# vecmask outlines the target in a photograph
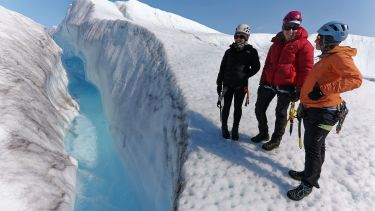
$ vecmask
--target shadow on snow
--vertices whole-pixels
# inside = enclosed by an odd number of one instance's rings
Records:
[[[240,132],[240,141],[236,142],[226,140],[222,138],[220,128],[198,113],[190,111],[189,114],[189,123],[190,147],[192,151],[200,150],[198,148],[203,148],[204,150],[214,154],[236,165],[240,165],[252,172],[259,175],[259,176],[267,179],[279,187],[279,191],[284,197],[286,191],[290,188],[290,184],[283,178],[275,174],[277,171],[286,176],[289,169],[281,164],[281,163],[271,159],[269,154],[274,152],[266,152],[261,149],[261,144],[257,144],[250,142],[250,137]],[[269,170],[261,167],[267,165],[272,168]],[[241,140],[246,140],[246,142],[242,141]]]

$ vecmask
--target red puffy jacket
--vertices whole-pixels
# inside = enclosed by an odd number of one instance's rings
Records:
[[[301,88],[309,71],[312,69],[314,62],[314,49],[311,43],[307,40],[308,34],[306,30],[300,26],[296,33],[296,37],[288,42],[284,40],[282,32],[279,32],[272,40],[273,43],[270,48],[266,59],[261,78],[260,83],[263,84],[267,84],[273,86],[277,86],[292,85]]]

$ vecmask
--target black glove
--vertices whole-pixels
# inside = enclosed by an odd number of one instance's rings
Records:
[[[289,93],[289,95],[290,101],[293,102],[297,102],[299,100],[300,96],[300,88],[296,87]]]
[[[217,85],[217,91],[218,95],[220,95],[222,91],[222,85]]]
[[[217,107],[220,108],[222,107],[221,101],[219,99],[217,102]]]
[[[320,99],[323,95],[324,97],[324,95],[320,89],[320,88],[319,84],[316,83],[313,88],[313,89],[309,94],[308,92],[308,97],[312,100],[316,101]]]

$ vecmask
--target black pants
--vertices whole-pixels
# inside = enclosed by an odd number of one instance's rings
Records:
[[[257,99],[255,107],[255,112],[258,123],[259,132],[263,134],[268,134],[268,123],[266,113],[270,103],[277,94],[276,117],[275,126],[271,141],[280,142],[283,135],[285,131],[285,126],[287,122],[287,112],[290,102],[290,98],[288,93],[282,93],[259,85]]]
[[[245,95],[244,88],[242,87],[232,88],[234,87],[227,87],[227,90],[224,95],[224,104],[222,112],[222,126],[227,127],[227,123],[229,115],[231,105],[233,97],[234,97],[234,114],[233,127],[237,127],[238,128],[242,114],[242,105]]]
[[[338,120],[337,114],[337,110],[330,109],[316,108],[309,109],[303,109],[303,120],[305,131],[304,135],[305,155],[305,164],[303,177],[303,181],[308,183],[313,186],[319,188],[318,180],[319,180],[323,163],[325,158],[325,140],[332,126],[335,125]]]

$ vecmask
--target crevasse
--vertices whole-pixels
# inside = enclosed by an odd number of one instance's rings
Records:
[[[131,183],[136,191],[135,195],[143,201],[142,210],[172,210],[178,193],[181,188],[180,177],[184,153],[187,141],[187,124],[184,99],[167,62],[163,46],[151,32],[126,20],[104,20],[90,21],[90,1],[77,1],[70,9],[69,13],[65,19],[60,25],[54,37],[57,43],[63,48],[65,57],[78,57],[83,61],[86,76],[98,89],[101,95],[105,114],[109,124],[109,129],[117,148],[121,155]],[[87,10],[79,12],[79,8]]]

